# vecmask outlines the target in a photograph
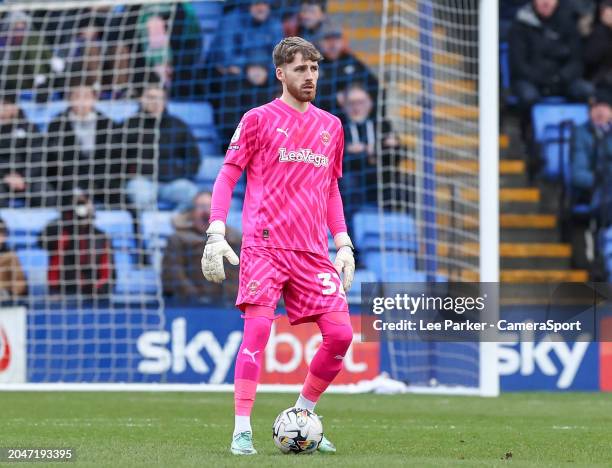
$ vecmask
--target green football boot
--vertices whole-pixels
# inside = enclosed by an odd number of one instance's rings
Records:
[[[330,454],[336,453],[336,448],[332,442],[324,436],[323,437],[319,445],[317,450],[321,453]]]
[[[234,436],[231,445],[230,449],[232,454],[237,455],[253,455],[258,454],[253,445],[253,440],[251,431],[245,431],[239,433]]]

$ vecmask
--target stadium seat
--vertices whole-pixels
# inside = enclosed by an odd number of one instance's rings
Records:
[[[199,20],[201,30],[204,42],[202,53],[202,59],[204,59],[208,52],[210,45],[216,34],[218,24],[223,12],[223,2],[219,1],[207,1],[205,2],[192,2],[193,9],[194,9]]]
[[[377,211],[368,211],[357,212],[353,217],[354,243],[360,250],[379,249],[384,242],[384,248],[391,249],[416,251],[417,247],[415,222],[411,215],[399,213],[386,213],[381,217]],[[384,238],[381,237],[381,229],[384,230]]]
[[[96,215],[94,223],[95,227],[102,231],[110,237],[112,244],[115,249],[132,248],[135,244],[133,221],[132,216],[128,211],[122,210],[110,210],[108,211],[96,211]]]
[[[532,107],[532,122],[535,142],[541,143],[544,138],[546,125],[554,124],[558,124],[563,121],[571,121],[576,125],[580,125],[588,120],[588,106],[584,104],[552,103],[538,103]]]
[[[242,232],[242,208],[238,207],[231,206],[226,220],[226,224],[237,231]]]
[[[566,186],[571,183],[570,162],[570,144],[573,125],[571,121],[567,121],[556,124],[549,124],[544,128],[543,137],[541,144],[541,155],[544,161],[544,166],[541,173],[547,178],[552,180],[561,179]]]
[[[374,272],[377,278],[385,282],[394,281],[399,282],[404,281],[403,277],[407,275],[407,272],[412,272],[416,270],[416,260],[415,255],[411,253],[390,251],[385,253],[378,251],[371,251],[363,253],[363,262],[366,268]]]
[[[68,105],[66,101],[52,101],[42,104],[31,101],[29,102],[20,102],[20,106],[26,115],[29,121],[37,125],[42,132],[46,131],[49,124],[57,115],[67,109]]]
[[[35,208],[31,209],[4,209],[0,210],[0,216],[7,226],[8,232],[8,238],[7,243],[10,248],[15,250],[17,249],[35,247],[37,243],[38,237],[47,224],[56,219],[59,215],[58,211],[54,209],[42,208]]]
[[[168,109],[169,113],[182,119],[190,128],[198,141],[214,141],[216,138],[216,130],[214,126],[214,119],[212,107],[208,102],[177,102],[171,101],[168,105]]]
[[[167,242],[167,238],[174,233],[174,227],[172,223],[172,218],[175,213],[171,211],[151,211],[149,212],[143,212],[141,216],[141,229],[146,248],[152,249],[165,247]]]
[[[46,294],[47,290],[48,255],[47,251],[43,249],[33,248],[28,249],[21,249],[16,252],[27,280],[29,294],[39,296]]]
[[[96,104],[96,109],[115,122],[120,123],[124,121],[133,115],[138,111],[139,106],[136,101],[126,100],[110,100],[106,101],[98,101]]]
[[[113,302],[131,302],[140,303],[156,299],[160,288],[160,280],[157,272],[152,268],[142,268],[138,269],[134,268],[123,268],[115,270],[117,274],[114,293],[112,298]]]
[[[198,173],[196,179],[198,183],[210,185],[212,187],[221,167],[223,165],[224,159],[223,157],[215,156],[204,157],[206,156],[202,157]]]

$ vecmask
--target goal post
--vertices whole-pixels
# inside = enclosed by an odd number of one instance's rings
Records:
[[[56,0],[0,2],[0,37],[5,44],[0,51],[1,107],[16,112],[10,131],[1,169],[13,188],[0,192],[0,216],[6,227],[8,244],[22,267],[27,286],[2,302],[0,312],[0,363],[10,342],[26,342],[23,384],[40,389],[112,389],[115,383],[124,389],[163,389],[165,385],[210,380],[211,388],[227,390],[242,328],[232,323],[218,333],[230,343],[221,354],[217,336],[199,321],[194,326],[168,306],[176,285],[167,283],[167,271],[184,267],[178,262],[164,262],[168,240],[176,231],[176,212],[186,208],[161,196],[168,154],[175,154],[173,140],[162,133],[159,116],[151,119],[142,114],[142,93],[148,83],[158,83],[166,92],[167,114],[180,118],[190,135],[178,147],[192,145],[189,183],[174,191],[175,196],[211,188],[241,114],[274,98],[277,92],[269,51],[262,55],[260,44],[248,44],[245,63],[252,67],[249,85],[211,59],[222,53],[217,31],[239,27],[252,2],[160,0]],[[337,58],[321,61],[316,104],[343,118],[346,142],[341,190],[348,227],[359,253],[355,285],[348,295],[351,310],[357,310],[360,282],[499,282],[498,145],[498,2],[485,0],[327,0],[324,25],[316,34],[306,28],[301,32],[323,49],[321,40],[330,39],[324,54]],[[413,392],[493,396],[499,393],[495,343],[381,342],[379,359],[388,361],[391,377],[408,383]],[[285,6],[271,13],[278,19],[277,35],[299,34],[296,2],[274,2]],[[240,231],[244,184],[237,185],[227,223]],[[215,359],[223,360],[224,376],[211,381]],[[9,319],[19,331],[7,341],[1,333]],[[206,297],[189,298],[191,308],[210,305]],[[226,295],[211,316],[234,306]],[[79,118],[77,108],[94,99],[93,108]],[[380,239],[368,244],[367,230],[374,227]],[[28,179],[27,189],[19,188],[18,170]],[[72,264],[63,272],[57,264],[68,256]],[[260,84],[266,72],[271,79],[269,89]],[[199,261],[189,266],[199,274]]]
[[[378,105],[379,154],[378,159],[378,199],[379,229],[384,232],[382,281],[416,283],[429,281],[498,283],[499,278],[498,83],[498,7],[495,2],[472,0],[411,1],[385,0],[383,4],[379,78],[385,91],[384,106]],[[387,344],[393,377],[408,382],[414,388],[424,392],[462,391],[468,394],[494,396],[499,394],[496,344],[491,342],[453,343],[398,341],[390,339]],[[413,240],[401,243],[404,232],[398,227],[401,222],[413,225]],[[391,125],[399,142],[393,144],[385,143]],[[490,304],[494,309],[497,304],[492,298]]]

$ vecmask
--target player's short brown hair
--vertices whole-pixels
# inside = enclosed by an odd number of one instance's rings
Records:
[[[295,36],[285,38],[278,43],[274,48],[273,53],[273,60],[275,67],[279,67],[285,64],[290,63],[294,60],[296,54],[301,53],[304,59],[318,62],[322,59],[322,55],[312,43],[300,37]]]

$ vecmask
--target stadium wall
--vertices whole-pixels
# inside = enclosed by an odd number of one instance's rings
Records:
[[[135,352],[119,353],[103,344],[104,336],[99,345],[83,346],[78,335],[63,337],[63,345],[53,345],[53,337],[31,336],[41,332],[31,322],[36,316],[22,307],[0,309],[0,384],[52,382],[100,382],[113,383],[129,381],[140,383],[201,384],[221,385],[233,383],[234,361],[242,336],[242,320],[239,313],[228,309],[174,306],[165,308],[166,321],[164,328],[154,331],[142,331],[121,346],[135,346]],[[499,344],[498,365],[502,391],[612,391],[612,343],[569,343],[544,339],[536,342],[508,342]],[[284,315],[277,319],[265,356],[261,384],[298,385],[302,383],[310,360],[321,338],[314,325],[290,326]],[[355,331],[355,341],[347,356],[345,368],[338,378],[336,384],[351,384],[370,379],[390,369],[386,348],[378,343],[363,343],[359,341],[360,316],[354,313],[352,320]],[[115,310],[108,317],[115,326],[108,329],[119,336],[129,336],[129,325],[120,326],[128,316]],[[83,309],[68,310],[58,317],[67,328],[84,320]],[[116,355],[134,355],[140,357],[128,363],[118,363]],[[70,372],[70,366],[78,367],[78,372]],[[127,369],[126,373],[116,372],[116,368]],[[105,312],[96,310],[98,317]]]

